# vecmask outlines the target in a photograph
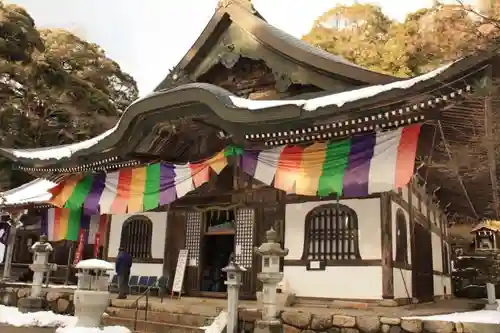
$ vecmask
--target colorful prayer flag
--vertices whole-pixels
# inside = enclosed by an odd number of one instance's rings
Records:
[[[42,217],[42,228],[41,232],[47,236],[49,241],[71,240],[74,241],[78,240],[78,235],[80,230],[81,220],[81,209],[72,210],[65,208],[50,208],[45,211],[46,216]]]
[[[355,136],[344,140],[327,143],[315,143],[308,147],[296,146],[282,146],[262,151],[244,151],[240,161],[243,171],[260,181],[289,193],[324,196],[335,193],[347,197],[362,197],[372,193],[384,192],[407,185],[413,174],[416,152],[420,130],[420,125],[414,125],[392,131]]]
[[[240,156],[242,170],[259,181],[289,193],[314,196],[326,196],[334,193],[346,197],[362,197],[372,193],[385,192],[406,185],[414,173],[414,163],[420,130],[420,124],[391,131],[354,136],[347,139],[325,143],[315,143],[309,146],[294,145],[277,147],[261,151],[249,151],[230,146],[204,162],[181,165],[158,163],[136,168],[126,168],[115,172],[95,174],[69,179],[51,190],[53,196],[50,202],[56,206],[67,208],[76,215],[81,214],[88,215],[135,213],[150,210],[162,205],[168,204],[209,181],[210,169],[218,174],[228,165],[227,156]],[[59,236],[69,234],[76,239],[77,235],[73,229],[69,230],[54,228]]]
[[[227,157],[236,154],[240,154],[243,150],[230,146],[206,161],[198,163],[191,163],[183,165],[177,165],[162,163],[156,163],[142,167],[121,169],[115,172],[108,173],[90,174],[84,177],[70,178],[50,191],[54,195],[49,202],[58,207],[63,207],[72,210],[83,210],[83,214],[88,216],[104,214],[112,214],[135,213],[150,210],[162,205],[168,204],[206,183],[210,178],[210,169],[218,174],[228,165]]]

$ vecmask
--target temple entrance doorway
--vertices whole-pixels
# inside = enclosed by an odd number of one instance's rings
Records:
[[[227,289],[224,283],[226,280],[226,275],[222,270],[228,263],[229,259],[235,248],[235,213],[231,210],[226,211],[210,211],[205,214],[205,226],[201,244],[200,259],[200,291],[207,296],[216,297],[225,297]]]

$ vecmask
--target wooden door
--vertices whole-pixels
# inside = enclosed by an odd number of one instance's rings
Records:
[[[259,247],[266,239],[265,234],[272,226],[277,231],[281,246],[284,247],[284,229],[285,213],[284,204],[276,203],[276,205],[260,207],[259,212],[256,216],[256,223],[257,229],[256,242],[255,246]],[[255,281],[256,291],[262,291],[262,284],[260,280],[258,280],[257,275],[262,269],[262,258],[256,255],[254,258],[254,265],[253,278]],[[283,259],[281,262],[281,271],[283,268]]]
[[[415,246],[412,252],[412,275],[413,295],[421,302],[425,302],[432,301],[434,297],[433,280],[432,248],[431,234],[429,230],[426,230],[424,226],[415,221],[414,226],[413,235],[415,238],[414,242]]]
[[[179,251],[185,248],[186,230],[186,216],[184,212],[178,211],[169,211],[167,220],[166,237],[163,272],[163,276],[169,276],[171,281],[173,281],[176,268]]]

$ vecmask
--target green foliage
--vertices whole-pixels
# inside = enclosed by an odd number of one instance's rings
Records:
[[[103,49],[97,45],[83,40],[67,31],[56,29],[37,29],[34,20],[22,7],[5,4],[0,1],[0,147],[31,148],[67,144],[91,138],[112,127],[117,121],[121,113],[138,95],[137,85],[133,78],[122,71],[117,63],[107,57]],[[21,182],[15,174],[16,181],[7,186],[6,179],[10,178],[9,167],[3,159],[0,163],[0,187],[14,187]]]
[[[30,148],[72,143],[94,137],[114,125],[125,107],[138,97],[138,92],[136,84],[132,77],[122,71],[117,63],[107,57],[104,51],[98,45],[85,41],[65,30],[53,29],[37,29],[34,21],[23,8],[13,5],[7,5],[0,2],[0,100],[0,146]]]
[[[304,37],[305,41],[332,53],[339,55],[356,64],[375,71],[402,77],[414,76],[433,69],[447,62],[469,53],[487,41],[487,36],[481,35],[478,30],[483,23],[478,17],[458,5],[445,5],[437,3],[431,8],[421,9],[408,15],[404,22],[392,21],[382,13],[380,7],[358,3],[351,6],[338,6],[328,11],[316,21],[311,31]]]

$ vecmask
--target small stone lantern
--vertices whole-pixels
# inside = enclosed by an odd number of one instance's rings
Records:
[[[53,266],[48,263],[49,256],[53,249],[46,236],[42,235],[39,241],[34,243],[29,250],[33,253],[33,263],[28,267],[34,272],[33,277],[33,281],[29,297],[20,300],[18,306],[21,312],[26,312],[39,311],[44,308],[44,299],[41,297],[43,281],[45,274],[51,270]]]
[[[238,318],[238,311],[239,291],[241,284],[242,277],[242,273],[246,271],[246,269],[235,262],[235,258],[234,253],[230,255],[228,266],[227,266],[221,270],[227,273],[227,281],[224,282],[227,286],[228,306],[228,317],[226,333],[236,333]]]
[[[288,249],[282,249],[279,243],[277,243],[278,236],[276,231],[272,228],[266,232],[266,238],[267,242],[263,243],[259,248],[255,248],[255,254],[262,256],[262,272],[258,274],[258,278],[263,284],[263,316],[261,321],[258,321],[257,326],[261,327],[266,326],[270,328],[281,324],[277,317],[277,285],[283,278],[283,273],[280,272],[280,260],[288,254]]]
[[[75,315],[78,319],[76,327],[100,327],[102,321],[102,317],[109,304],[110,295],[108,286],[109,278],[108,271],[114,270],[114,265],[109,262],[97,259],[87,259],[79,262],[75,267],[78,271],[77,275],[78,279],[77,289],[75,290],[74,297]]]

